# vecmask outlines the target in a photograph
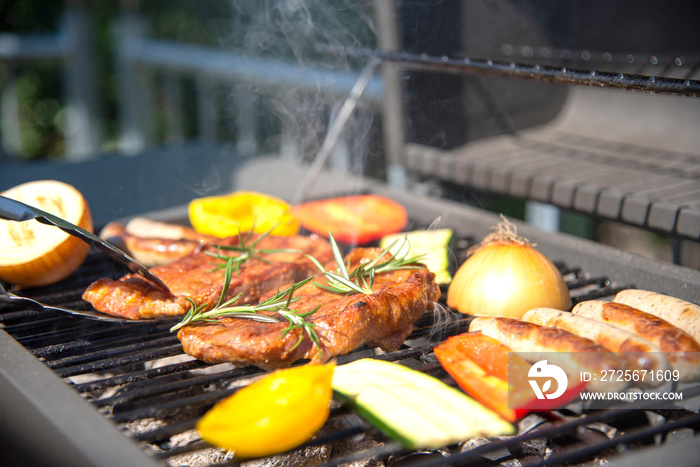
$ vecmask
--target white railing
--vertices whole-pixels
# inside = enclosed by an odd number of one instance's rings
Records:
[[[126,154],[137,154],[150,144],[151,103],[159,92],[166,97],[161,100],[168,108],[165,112],[165,142],[180,142],[185,140],[181,110],[183,106],[180,79],[187,76],[195,82],[197,138],[209,141],[218,139],[217,129],[222,118],[221,105],[214,100],[214,86],[231,86],[230,101],[224,108],[236,108],[236,114],[230,117],[235,127],[231,132],[239,135],[235,145],[242,154],[257,153],[255,116],[257,112],[256,106],[262,105],[259,94],[280,92],[285,89],[304,90],[314,93],[320,90],[335,97],[339,103],[350,94],[352,88],[359,78],[360,72],[340,72],[331,70],[302,68],[296,64],[279,60],[233,54],[227,51],[153,39],[147,36],[145,24],[137,15],[125,14],[119,19],[116,43],[121,102],[120,125],[120,147]],[[383,85],[378,75],[372,79],[363,93],[363,99],[379,109]],[[148,76],[154,71],[163,75],[163,87],[156,90]]]
[[[254,154],[258,151],[257,142],[260,138],[256,116],[265,111],[260,93],[280,93],[282,89],[306,90],[310,93],[323,93],[339,104],[348,96],[360,75],[360,71],[346,72],[304,68],[284,61],[237,55],[221,49],[199,47],[149,38],[145,21],[136,13],[127,11],[117,18],[114,30],[115,70],[118,86],[118,120],[119,133],[116,148],[122,155],[136,155],[152,146],[187,143],[193,139],[210,142],[234,137],[237,150],[243,154]],[[0,60],[5,70],[1,93],[2,146],[7,155],[17,154],[19,146],[19,106],[14,83],[14,69],[19,64],[41,61],[56,61],[63,72],[66,114],[69,118],[66,136],[65,159],[74,161],[97,157],[102,153],[101,119],[95,85],[94,55],[89,21],[80,10],[68,9],[55,34],[24,36],[0,33]],[[381,107],[383,85],[380,76],[374,76],[364,91],[362,100],[378,111]],[[185,99],[182,84],[185,79],[194,83],[194,116],[185,114]],[[287,146],[282,152],[294,153],[294,135],[278,135]],[[215,89],[228,89],[228,103],[217,100]],[[195,120],[196,134],[185,130],[185,117]],[[162,118],[161,132],[154,131],[156,117]],[[225,136],[218,129],[222,127],[229,128]]]

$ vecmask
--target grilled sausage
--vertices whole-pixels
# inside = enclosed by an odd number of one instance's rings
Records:
[[[655,345],[649,341],[630,332],[606,323],[582,316],[559,310],[547,308],[536,308],[525,313],[522,320],[543,326],[556,327],[593,341],[612,352],[616,352],[618,357],[624,360],[628,369],[653,371],[669,369],[669,363],[664,353]],[[643,385],[648,388],[660,385],[664,381],[646,378]]]
[[[128,234],[139,237],[148,238],[159,238],[177,240],[191,240],[210,243],[214,242],[216,237],[209,235],[199,233],[190,227],[178,224],[161,222],[141,217],[134,217],[126,224],[125,229]]]
[[[622,303],[633,307],[656,316],[667,321],[691,335],[696,341],[700,343],[700,306],[694,304],[678,298],[650,291],[634,289],[630,289],[619,292],[612,301]]]
[[[199,234],[187,227],[148,220],[143,218],[134,218],[125,227],[122,223],[113,222],[106,225],[100,233],[101,237],[128,253],[140,262],[148,267],[153,267],[169,263],[181,258],[193,252],[204,243],[215,243],[214,237]]]
[[[665,352],[671,367],[679,371],[681,381],[697,380],[700,376],[700,345],[687,333],[659,317],[624,304],[597,300],[589,300],[577,304],[572,311],[575,314],[602,321],[631,332],[650,341]]]
[[[624,362],[598,344],[590,340],[560,329],[542,326],[524,321],[510,318],[496,317],[476,317],[471,321],[469,331],[478,331],[501,342],[515,352],[524,353],[522,357],[531,363],[541,360],[547,360],[563,368],[569,376],[578,379],[580,374],[584,371],[601,376],[604,371],[618,371],[626,369]],[[588,388],[594,391],[619,391],[628,385],[624,381],[608,381],[602,382],[600,377],[590,382]]]

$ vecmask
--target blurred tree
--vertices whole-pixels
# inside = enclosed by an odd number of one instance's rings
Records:
[[[0,4],[0,33],[27,35],[54,35],[59,30],[62,16],[68,7],[81,8],[92,24],[95,73],[102,116],[103,150],[110,151],[116,149],[117,127],[117,88],[114,59],[113,27],[122,7],[119,0],[95,2],[83,1],[24,0],[2,0]],[[0,62],[0,74],[4,86],[11,82],[15,86],[17,101],[17,113],[4,118],[18,118],[13,127],[19,132],[14,137],[12,158],[29,159],[61,159],[64,153],[63,134],[67,131],[60,69],[53,60],[12,62]],[[200,45],[216,46],[223,29],[229,24],[230,2],[222,0],[211,0],[194,2],[182,0],[163,0],[143,3],[138,9],[144,16],[154,37]],[[6,160],[10,155],[1,155]]]

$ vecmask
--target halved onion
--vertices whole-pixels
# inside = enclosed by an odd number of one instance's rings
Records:
[[[10,283],[26,287],[46,285],[57,282],[67,277],[81,265],[88,253],[89,245],[83,241],[64,232],[56,227],[42,224],[34,220],[22,222],[0,220],[0,278]],[[74,187],[65,183],[53,180],[42,180],[22,184],[3,192],[2,195],[41,209],[92,232],[93,228],[91,212],[83,195]]]
[[[504,222],[498,225],[495,232],[489,235],[471,251],[469,256],[456,272],[447,292],[447,305],[463,313],[476,316],[499,316],[519,319],[530,309],[541,307],[569,310],[571,303],[570,293],[559,270],[551,261],[524,238],[518,236],[514,225],[504,218]]]

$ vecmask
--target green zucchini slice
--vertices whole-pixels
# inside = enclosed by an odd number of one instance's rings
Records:
[[[452,279],[449,257],[450,253],[450,246],[454,233],[452,229],[444,228],[445,229],[423,230],[418,230],[387,235],[380,239],[379,248],[387,248],[396,241],[392,249],[392,253],[396,253],[401,246],[403,238],[407,238],[410,246],[407,256],[412,256],[423,255],[422,261],[428,269],[436,275],[436,283],[440,285],[445,285],[450,283]],[[406,253],[406,248],[404,247],[401,253]]]
[[[514,434],[514,426],[458,389],[449,386],[438,379],[396,363],[366,358],[336,367],[332,381],[333,388],[340,399],[353,405],[360,415],[387,435],[409,449],[437,448],[476,437],[489,437]]]

